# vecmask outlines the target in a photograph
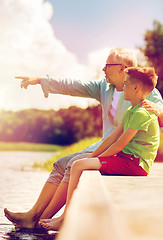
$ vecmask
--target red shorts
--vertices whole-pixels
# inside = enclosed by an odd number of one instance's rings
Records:
[[[139,165],[139,158],[134,157],[134,155],[124,154],[126,153],[120,152],[118,154],[113,156],[107,157],[98,157],[102,165],[102,166],[99,170],[102,174],[113,175],[119,175],[136,176],[146,176],[149,174],[140,166]]]

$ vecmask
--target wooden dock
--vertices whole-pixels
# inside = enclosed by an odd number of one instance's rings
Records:
[[[61,230],[58,235],[57,240],[124,240],[163,240],[163,163],[154,163],[151,173],[148,177],[138,177],[116,176],[101,176],[98,171],[85,171],[82,175],[78,186],[74,193]]]

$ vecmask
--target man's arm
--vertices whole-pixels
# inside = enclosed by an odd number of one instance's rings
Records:
[[[126,145],[128,144],[138,131],[138,129],[130,129],[128,128],[118,139],[115,143],[114,143],[105,151],[101,154],[100,153],[99,157],[107,157],[112,156],[123,150]]]
[[[143,101],[140,105],[140,106],[145,108],[149,111],[150,111],[154,112],[156,116],[158,116],[159,123],[160,127],[163,127],[163,108],[162,108],[155,103],[148,100]]]
[[[79,80],[66,80],[68,79],[59,80],[59,81],[54,79],[48,78],[31,77],[27,77],[19,76],[21,77],[16,77],[17,79],[21,79],[21,87],[27,89],[28,86],[31,85],[41,84],[42,89],[44,93],[44,96],[47,97],[49,93],[58,94],[62,94],[66,95],[82,97],[93,98],[99,101],[100,103],[101,99],[101,92],[100,94],[101,88],[101,83],[100,81],[96,81],[82,82]]]

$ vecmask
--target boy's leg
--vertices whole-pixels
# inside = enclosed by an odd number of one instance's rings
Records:
[[[70,181],[68,187],[67,199],[65,208],[64,212],[59,218],[51,219],[48,220],[44,219],[40,220],[40,225],[47,229],[48,230],[58,230],[62,224],[64,217],[66,211],[73,193],[77,186],[81,175],[84,170],[98,170],[100,169],[102,165],[99,160],[98,158],[87,158],[83,159],[77,160],[72,164],[70,175]]]
[[[78,160],[84,159],[89,157],[91,153],[90,152],[86,152],[82,153],[81,151],[81,153],[71,159],[68,163],[65,170],[64,177],[63,176],[62,182],[64,182],[69,183],[70,177],[71,166],[73,163],[74,162]]]
[[[94,158],[87,158],[75,161],[72,165],[70,175],[70,180],[68,190],[66,204],[65,211],[67,207],[68,206],[73,193],[77,186],[81,175],[84,170],[98,170],[100,169],[102,165],[98,158],[96,157]]]

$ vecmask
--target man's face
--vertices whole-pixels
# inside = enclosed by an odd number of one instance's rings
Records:
[[[103,68],[104,74],[105,72],[106,82],[107,82],[114,85],[118,91],[122,91],[123,89],[124,82],[124,78],[125,74],[123,70],[122,64],[119,63],[114,60],[112,56],[109,56],[107,59],[105,67]],[[123,75],[122,73],[123,71]]]
[[[115,85],[115,83],[114,79],[117,78],[119,71],[119,69],[121,65],[119,64],[110,64],[106,63],[105,68],[104,66],[103,70],[105,74],[106,80],[107,82],[112,84]]]

